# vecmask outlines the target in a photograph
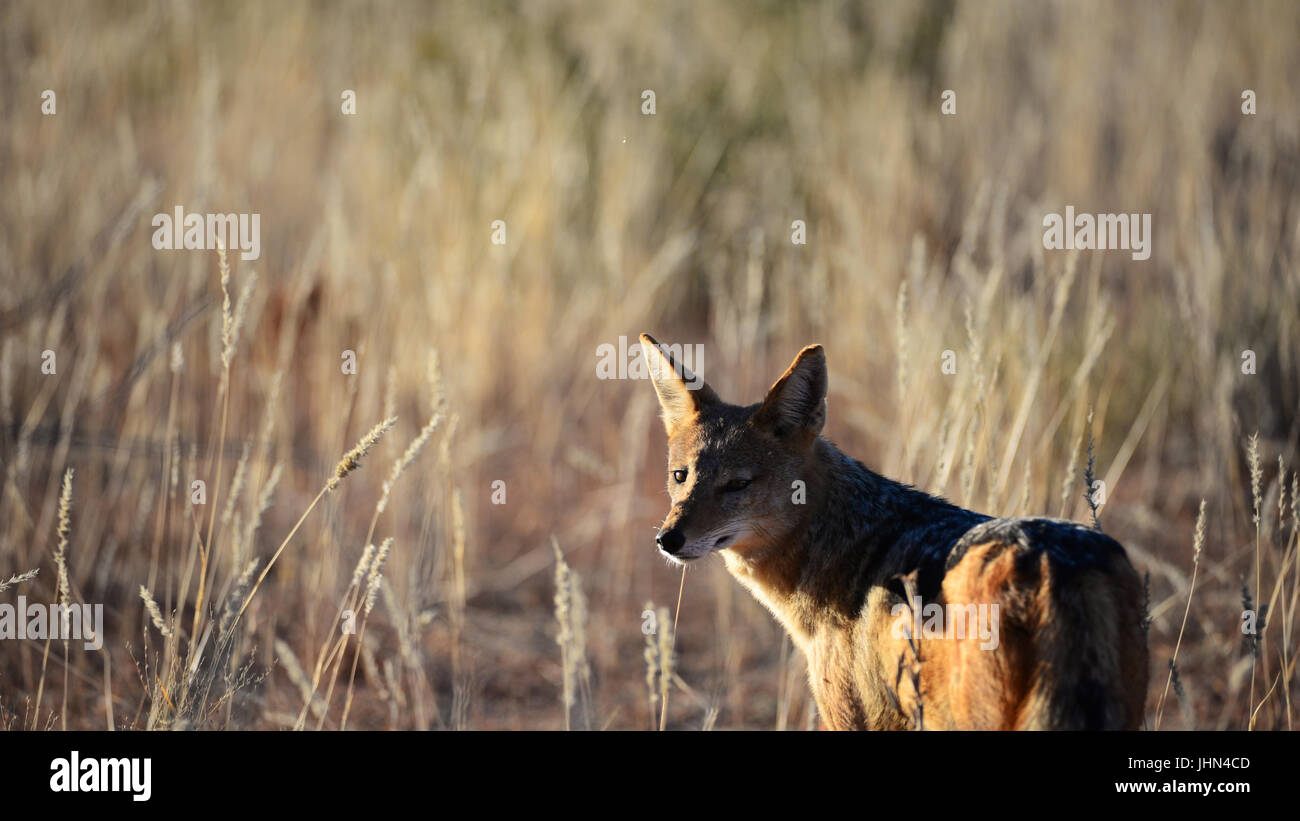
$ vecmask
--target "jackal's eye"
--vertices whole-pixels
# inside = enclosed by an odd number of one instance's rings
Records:
[[[752,480],[736,478],[729,481],[724,488],[727,491],[737,491],[742,490],[749,486]]]
[[[677,469],[672,472],[672,476],[675,481],[680,484],[685,482],[688,473],[687,469]]]

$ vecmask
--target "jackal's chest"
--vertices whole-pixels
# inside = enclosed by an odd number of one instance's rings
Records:
[[[892,648],[882,648],[872,638],[888,625],[889,601],[869,601],[858,619],[829,623],[819,618],[795,597],[777,595],[750,572],[749,568],[724,551],[723,555],[732,574],[756,599],[767,607],[786,630],[807,661],[810,687],[824,727],[831,729],[902,729],[908,726],[907,715],[899,710],[897,697],[884,679],[881,651],[892,652]]]
[[[804,644],[804,651],[807,658],[810,685],[823,726],[829,729],[864,729],[864,724],[859,695],[853,681],[851,670],[851,659],[843,642],[833,636],[819,635]]]
[[[872,647],[864,642],[857,624],[821,630],[803,646],[808,662],[810,684],[823,724],[826,728],[839,730],[902,729],[909,725],[906,716],[899,710],[896,695],[880,674],[880,665]]]
[[[800,644],[808,661],[810,685],[824,724],[829,729],[879,730],[907,729],[913,726],[916,696],[909,649],[900,643],[888,640],[891,608],[884,589],[877,589],[868,599],[859,617],[851,622],[820,628]]]

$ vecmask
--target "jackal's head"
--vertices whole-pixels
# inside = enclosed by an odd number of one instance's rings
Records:
[[[743,555],[778,544],[799,524],[802,512],[799,479],[807,483],[814,446],[824,424],[827,377],[824,351],[819,345],[805,347],[760,403],[748,406],[729,405],[650,336],[643,333],[640,338],[667,431],[669,448],[668,485],[672,506],[655,540],[661,552],[680,564],[724,548]]]

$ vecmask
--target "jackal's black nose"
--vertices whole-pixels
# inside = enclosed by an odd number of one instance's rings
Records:
[[[681,531],[675,528],[669,528],[671,529],[659,531],[656,538],[656,543],[662,550],[671,555],[675,555],[683,546],[685,542],[685,538]]]

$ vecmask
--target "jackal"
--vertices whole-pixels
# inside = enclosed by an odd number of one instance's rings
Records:
[[[806,656],[812,691],[824,729],[1137,729],[1142,722],[1149,674],[1142,583],[1119,543],[1100,532],[1071,522],[1042,518],[998,519],[961,508],[871,471],[820,436],[826,417],[827,367],[821,346],[805,347],[760,403],[743,407],[726,403],[647,334],[640,337],[668,434],[671,508],[656,538],[660,551],[679,564],[719,551],[729,572],[774,614]],[[934,617],[991,608],[997,636],[991,641],[976,630],[928,629]]]

